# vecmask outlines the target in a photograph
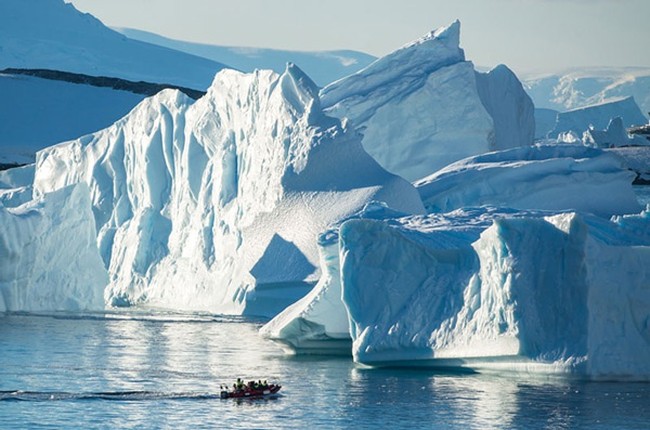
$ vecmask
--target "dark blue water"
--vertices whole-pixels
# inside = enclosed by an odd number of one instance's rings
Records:
[[[17,315],[0,316],[0,428],[135,428],[139,429],[156,428],[453,428],[587,428],[591,429],[650,428],[650,383],[603,383],[491,375],[438,373],[434,371],[360,368],[346,358],[301,358],[286,356],[279,347],[258,337],[259,322],[202,315],[152,314],[129,313],[76,316],[63,314],[37,316]],[[230,383],[238,376],[248,379],[268,379],[283,384],[282,395],[276,399],[239,401],[219,399],[219,384]]]

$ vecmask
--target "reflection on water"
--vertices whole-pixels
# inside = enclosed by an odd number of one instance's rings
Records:
[[[259,338],[257,331],[261,324],[257,322],[203,315],[149,314],[134,313],[78,316],[66,315],[33,316],[13,315],[0,318],[0,428],[334,428],[595,428],[642,428],[650,423],[649,384],[591,383],[560,379],[543,380],[491,375],[440,373],[429,370],[371,369],[354,365],[348,358],[287,356],[274,344]],[[218,397],[220,384],[231,384],[237,377],[277,381],[283,385],[280,398],[272,400],[243,401],[223,400]]]

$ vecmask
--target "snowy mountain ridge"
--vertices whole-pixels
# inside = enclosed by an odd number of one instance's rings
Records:
[[[650,111],[650,69],[641,67],[628,67],[626,68],[587,68],[567,71],[551,74],[525,77],[523,80],[526,90],[533,100],[537,108],[548,108],[563,111],[592,105],[601,104],[616,98],[633,96],[645,115]]]
[[[79,12],[73,5],[62,0],[3,0],[0,4],[0,70],[8,68],[57,70],[96,76],[118,77],[129,80],[172,84],[201,90],[207,88],[217,71],[225,67],[220,63],[158,46],[130,39],[108,28],[92,15]]]
[[[325,85],[357,71],[374,61],[377,58],[361,52],[348,50],[324,51],[292,51],[264,48],[224,46],[187,42],[172,39],[148,32],[129,28],[114,28],[119,32],[132,39],[166,47],[222,63],[241,71],[251,72],[257,69],[270,69],[282,74],[287,63],[295,63],[320,86]]]

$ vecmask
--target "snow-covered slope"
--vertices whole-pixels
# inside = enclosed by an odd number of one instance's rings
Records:
[[[597,379],[650,379],[650,333],[648,322],[650,303],[650,213],[616,219],[612,222],[588,215],[497,211],[479,209],[424,217],[410,217],[388,223],[372,220],[349,220],[340,229],[342,295],[349,313],[355,361],[369,365],[442,366],[518,371],[578,374]]]
[[[594,213],[603,216],[638,212],[640,208],[631,185],[635,177],[634,173],[626,169],[624,162],[613,153],[578,145],[542,145],[507,150],[471,157],[454,163],[415,183],[426,207],[429,212],[447,212],[455,209],[480,206],[502,206],[520,209],[576,210]]]
[[[14,208],[5,207],[0,197],[0,312],[8,311],[99,310],[104,308],[103,291],[109,279],[96,246],[96,230],[90,203],[89,188],[84,184],[77,184],[48,194],[39,199]],[[15,173],[26,173],[24,167]]]
[[[36,151],[63,141],[73,139],[109,126],[127,113],[146,96],[130,92],[51,80],[27,76],[0,74],[0,141],[0,163],[33,163]]]
[[[152,33],[130,28],[116,28],[116,30],[130,38],[166,47],[219,62],[244,72],[251,72],[257,69],[269,69],[281,73],[289,62],[297,65],[315,81],[320,87],[353,73],[368,65],[377,58],[361,52],[348,50],[328,51],[292,51],[260,48],[242,47],[230,47],[188,42],[171,39]]]
[[[524,81],[524,86],[538,108],[548,108],[563,111],[590,105],[599,104],[615,98],[628,97],[632,96],[641,108],[644,114],[650,111],[650,69],[629,67],[627,68],[611,68],[574,70],[545,76],[527,77]]]
[[[560,133],[573,132],[580,136],[592,126],[597,130],[606,129],[611,119],[618,117],[622,118],[624,127],[638,126],[647,123],[647,120],[632,97],[612,100],[595,105],[583,107],[563,112],[558,113],[555,127],[548,133],[548,137],[552,138],[556,138]]]
[[[266,70],[247,75],[227,69],[217,74],[206,96],[194,102],[177,91],[167,90],[142,102],[127,116],[103,131],[38,152],[35,179],[35,196],[83,181],[90,186],[100,252],[111,277],[107,295],[112,306],[140,304],[217,312],[273,315],[306,293],[318,278],[317,236],[327,226],[359,210],[370,200],[380,200],[399,210],[415,214],[424,210],[416,190],[407,182],[383,170],[361,147],[360,136],[336,119],[322,115],[315,84],[295,66],[290,66],[281,76]]]
[[[532,144],[534,132],[534,116],[532,103],[514,74],[503,65],[487,74],[476,73],[472,63],[465,60],[464,51],[459,47],[460,25],[458,21],[448,27],[439,29],[410,44],[380,59],[357,73],[330,84],[321,91],[322,102],[328,113],[340,118],[347,117],[364,134],[363,147],[388,170],[411,180],[419,179],[454,161],[492,150]]]
[[[0,4],[0,69],[11,68],[48,69],[79,73],[95,76],[112,76],[130,80],[173,84],[196,89],[204,89],[208,87],[215,73],[223,68],[223,64],[166,48],[130,39],[106,27],[94,17],[77,11],[73,5],[60,0],[3,0]]]

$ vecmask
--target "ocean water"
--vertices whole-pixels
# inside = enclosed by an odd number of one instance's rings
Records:
[[[640,185],[636,186],[633,186],[635,192],[637,197],[637,200],[644,206],[650,204],[650,185]]]
[[[135,429],[234,428],[290,429],[323,428],[379,429],[426,428],[498,429],[566,428],[613,429],[650,427],[650,383],[591,382],[559,378],[537,378],[520,376],[442,373],[430,370],[374,369],[360,367],[345,357],[298,357],[285,355],[277,345],[258,336],[259,321],[209,315],[130,312],[80,315],[66,314],[33,315],[11,314],[0,316],[0,429],[131,428]],[[238,376],[247,379],[265,379],[282,384],[281,396],[274,399],[239,401],[219,398],[220,384],[231,384]]]

